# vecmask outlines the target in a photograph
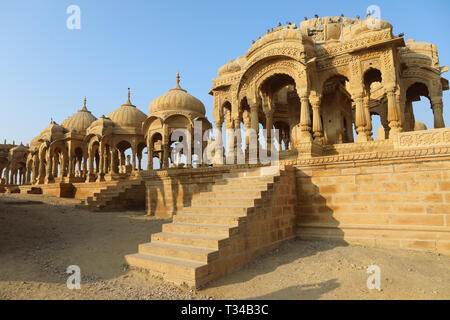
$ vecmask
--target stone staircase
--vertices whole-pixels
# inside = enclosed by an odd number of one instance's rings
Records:
[[[92,211],[99,211],[113,209],[131,209],[136,207],[136,200],[141,199],[142,202],[145,202],[144,195],[141,193],[145,193],[145,188],[143,179],[139,176],[130,180],[118,180],[116,183],[108,185],[103,189],[84,200],[80,206],[84,208],[87,208]]]
[[[289,224],[295,222],[294,209],[295,201],[288,201],[288,178],[285,170],[268,171],[268,167],[227,173],[212,186],[210,191],[195,194],[189,207],[185,207],[173,217],[173,222],[163,225],[162,232],[151,235],[151,242],[139,245],[138,253],[128,255],[124,258],[132,268],[142,269],[173,282],[197,288],[213,280],[241,267],[258,256],[275,248],[283,241],[294,236],[294,228],[290,229]],[[295,187],[295,181],[291,180],[291,187]],[[289,205],[292,210],[284,210]],[[291,202],[286,205],[280,202]],[[287,217],[289,222],[284,221]]]

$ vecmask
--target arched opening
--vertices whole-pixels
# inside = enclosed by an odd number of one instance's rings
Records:
[[[152,135],[150,139],[151,149],[152,150],[151,155],[147,155],[152,158],[150,162],[153,167],[154,171],[162,168],[162,158],[163,154],[162,141],[162,134],[158,132],[157,132]]]
[[[259,113],[259,120],[264,130],[260,136],[259,142],[267,149],[267,143],[270,138],[271,148],[288,150],[290,145],[294,142],[291,138],[296,137],[292,133],[298,125],[300,121],[300,100],[296,90],[296,84],[294,79],[289,75],[283,73],[276,74],[264,80],[260,85],[259,90],[262,101],[262,107]]]
[[[420,122],[424,123],[427,128],[432,128],[434,123],[434,119],[433,112],[425,112],[428,106],[431,110],[431,104],[428,87],[424,83],[416,82],[407,88],[406,94],[405,115],[405,131],[414,131],[416,126],[416,122],[419,117]]]
[[[378,130],[382,122],[387,122],[387,119],[382,119],[381,117],[387,114],[387,103],[383,100],[386,100],[385,95],[382,84],[382,74],[380,70],[373,68],[369,68],[364,74],[363,78],[365,91],[364,106],[364,110],[366,117],[366,123],[367,135],[369,140],[375,140],[378,133],[377,129]],[[372,116],[373,114],[382,115],[378,120],[378,117],[374,123]],[[374,132],[377,133],[374,138]]]
[[[353,122],[353,115],[352,98],[348,90],[349,82],[345,76],[339,75],[335,75],[324,82],[322,93],[322,98],[320,106],[320,114],[322,123],[324,144],[331,144],[350,143],[354,141]]]
[[[142,170],[147,170],[147,162],[148,154],[147,145],[143,142],[142,142],[138,144],[137,149],[137,155],[136,153],[137,159],[137,170],[141,171]]]
[[[121,174],[130,174],[132,170],[132,156],[133,156],[130,142],[126,141],[127,140],[123,140],[116,144],[117,152],[117,165],[118,173]]]
[[[74,157],[73,161],[74,161],[73,167],[75,170],[75,176],[78,177],[82,177],[83,175],[82,160],[83,162],[83,151],[81,147],[77,147],[74,152]]]
[[[224,120],[222,126],[222,130],[220,130],[222,133],[222,137],[223,145],[225,150],[225,154],[227,155],[233,150],[234,144],[234,138],[233,125],[231,115],[232,107],[230,102],[228,101],[227,101],[223,104],[222,109]]]

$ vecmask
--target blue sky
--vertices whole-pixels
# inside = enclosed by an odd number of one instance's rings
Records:
[[[128,86],[132,91],[132,102],[147,114],[149,102],[174,86],[176,71],[181,73],[181,85],[205,104],[208,118],[212,121],[212,97],[208,94],[219,67],[238,56],[245,54],[251,43],[280,22],[300,23],[305,16],[310,17],[317,13],[321,16],[334,16],[342,13],[349,17],[364,16],[368,5],[375,4],[381,7],[381,18],[393,23],[395,35],[404,31],[405,37],[437,44],[441,65],[450,65],[449,18],[450,1],[289,1],[219,1],[211,0],[179,1],[45,0],[21,1],[3,1],[0,12],[0,37],[2,45],[0,52],[0,139],[27,143],[48,125],[51,117],[59,123],[79,109],[85,95],[89,109],[98,117],[108,114],[125,102]],[[66,28],[67,8],[71,3],[81,7],[81,30],[70,30]],[[414,105],[417,119],[426,123],[429,128],[433,127],[433,117],[427,101]],[[447,127],[450,123],[450,113],[446,108],[450,106],[449,94],[444,92],[444,117]]]

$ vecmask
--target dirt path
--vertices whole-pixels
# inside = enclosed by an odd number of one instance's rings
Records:
[[[396,249],[383,249],[310,241],[291,241],[278,250],[255,261],[243,269],[209,284],[207,288],[196,292],[184,290],[142,273],[127,270],[123,258],[125,254],[137,252],[137,244],[148,241],[150,234],[161,230],[161,225],[170,221],[146,216],[141,212],[123,212],[93,213],[75,208],[80,201],[32,195],[0,195],[0,299],[216,299],[440,299],[450,299],[450,258],[434,254]],[[81,290],[69,290],[66,286],[66,268],[70,265],[79,265],[83,277]],[[381,268],[381,292],[367,289],[366,284],[367,277],[366,268],[374,263]]]

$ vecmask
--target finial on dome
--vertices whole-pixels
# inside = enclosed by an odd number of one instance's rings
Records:
[[[180,88],[180,84],[179,86],[180,82],[180,77],[179,72],[177,72],[176,77],[176,88]]]
[[[81,111],[87,111],[86,102],[86,95],[84,98],[84,103],[82,108]]]
[[[131,105],[130,94],[130,88],[128,88],[128,95],[126,104]]]

